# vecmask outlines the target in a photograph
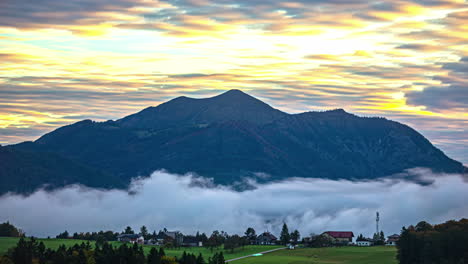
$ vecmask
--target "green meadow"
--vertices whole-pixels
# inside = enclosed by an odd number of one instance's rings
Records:
[[[379,247],[347,247],[325,248],[304,248],[292,250],[281,250],[269,253],[262,256],[245,258],[240,260],[233,261],[232,264],[396,264],[396,247],[381,246]],[[226,260],[232,259],[280,247],[281,246],[259,246],[255,245],[237,249],[233,251],[223,251]],[[193,248],[169,249],[165,249],[166,255],[173,256],[180,256],[184,251],[196,254],[201,253],[206,259],[219,250],[213,250],[213,252],[206,248],[202,247],[195,247]],[[84,240],[62,239],[37,239],[45,243],[46,247],[55,249],[63,244],[69,247],[77,243],[88,242]],[[0,237],[0,255],[6,253],[8,249],[16,245],[18,238],[14,238]],[[153,246],[144,245],[144,249],[147,254]],[[112,242],[115,246],[119,246],[121,242]],[[94,247],[94,242],[90,242]]]
[[[262,256],[247,258],[231,262],[234,264],[396,264],[396,248],[388,246],[381,246],[377,247],[346,247],[324,248],[306,248],[291,250],[281,250],[266,254]]]

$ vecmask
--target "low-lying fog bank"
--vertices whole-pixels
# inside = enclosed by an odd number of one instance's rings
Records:
[[[0,222],[9,221],[21,228],[28,234],[42,237],[53,236],[65,230],[74,232],[107,230],[122,231],[127,224],[138,230],[140,226],[145,225],[151,230],[159,230],[165,227],[171,230],[179,230],[187,234],[199,231],[209,233],[214,230],[223,230],[229,233],[243,233],[248,226],[254,227],[258,233],[268,229],[276,234],[280,232],[281,225],[284,220],[291,229],[298,229],[303,236],[312,233],[320,233],[327,230],[351,230],[357,236],[360,232],[369,237],[375,230],[375,211],[381,212],[381,226],[386,235],[399,232],[402,227],[424,220],[433,223],[439,223],[447,220],[468,217],[468,183],[459,175],[435,174],[423,169],[412,170],[431,185],[421,185],[401,179],[388,178],[376,181],[367,181],[355,182],[343,180],[309,179],[293,179],[265,184],[251,183],[255,189],[239,192],[226,187],[209,185],[206,180],[192,175],[175,175],[160,171],[154,172],[151,177],[134,181],[129,192],[118,190],[101,190],[72,186],[51,192],[40,190],[27,197],[9,194],[0,197]]]

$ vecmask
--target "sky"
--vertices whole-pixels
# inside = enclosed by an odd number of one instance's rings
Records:
[[[404,0],[386,1],[352,0],[301,0],[291,1],[269,0],[70,0],[66,1],[44,0],[1,0],[0,5],[0,144],[10,144],[34,139],[58,127],[84,119],[103,120],[116,119],[181,95],[197,97],[213,96],[229,89],[240,89],[288,113],[341,108],[361,116],[382,116],[408,124],[418,130],[451,157],[468,165],[468,2],[461,0]]]
[[[101,190],[75,186],[71,186],[51,192],[40,190],[27,197],[8,194],[0,197],[0,222],[9,221],[29,235],[41,237],[54,236],[66,230],[71,233],[110,230],[121,232],[129,225],[136,231],[144,224],[151,231],[164,229],[181,231],[185,234],[193,234],[198,231],[210,234],[215,230],[222,230],[232,234],[243,234],[248,227],[253,227],[259,234],[267,230],[278,236],[284,221],[291,231],[297,228],[303,236],[308,236],[312,233],[319,234],[325,231],[352,231],[356,235],[361,234],[370,238],[376,229],[376,212],[380,213],[379,227],[387,236],[395,233],[399,234],[402,227],[416,224],[423,220],[433,224],[441,223],[453,219],[468,218],[468,180],[458,175],[434,174],[424,169],[413,169],[412,173],[418,175],[432,184],[422,185],[400,179],[388,178],[375,181],[355,181],[300,178],[262,184],[251,182],[252,189],[241,192],[235,191],[225,186],[213,186],[209,180],[191,175],[176,175],[158,171],[146,178],[134,181],[129,192],[122,190]]]

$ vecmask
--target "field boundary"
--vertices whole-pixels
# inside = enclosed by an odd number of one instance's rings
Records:
[[[288,247],[282,247],[284,248],[279,248],[273,249],[266,251],[261,252],[248,255],[232,259],[224,261],[226,262],[224,263],[226,263],[242,259],[246,258],[251,257],[256,254],[265,254],[280,250],[286,249]]]

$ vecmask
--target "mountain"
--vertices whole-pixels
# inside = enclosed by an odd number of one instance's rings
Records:
[[[197,99],[185,97],[179,97],[156,107],[149,107],[138,113],[126,117],[117,121],[118,124],[124,127],[137,128],[160,129],[171,127],[191,125],[207,125],[216,122],[223,122],[229,120],[238,120],[247,121],[259,125],[266,124],[282,117],[287,116],[287,114],[275,109],[259,100],[238,90],[231,90],[220,95],[211,98],[201,99]]]
[[[116,177],[96,170],[62,157],[53,153],[43,153],[20,151],[5,147],[0,147],[0,159],[3,163],[0,167],[0,194],[8,192],[27,194],[31,193],[41,187],[45,187],[48,190],[73,184],[80,184],[91,187],[124,188],[125,186],[124,182]]]
[[[461,163],[450,159],[420,134],[408,126],[382,118],[358,117],[341,109],[322,112],[309,112],[298,114],[288,114],[275,109],[259,100],[238,90],[232,90],[217,96],[203,99],[179,97],[155,107],[146,108],[140,112],[115,121],[97,122],[86,120],[56,129],[33,142],[26,142],[2,148],[6,150],[37,155],[45,154],[66,160],[67,167],[79,166],[74,171],[74,176],[66,181],[60,178],[63,168],[47,167],[48,174],[55,177],[44,176],[41,183],[59,187],[68,182],[78,182],[86,185],[108,188],[119,186],[111,177],[118,178],[118,182],[128,183],[133,177],[146,176],[157,169],[164,169],[174,173],[194,172],[203,176],[212,177],[216,183],[225,184],[239,183],[245,177],[256,177],[261,181],[279,180],[290,177],[315,177],[335,179],[373,179],[399,173],[409,168],[426,167],[440,172],[461,173],[467,170]],[[16,166],[26,172],[17,177],[12,170],[0,170],[0,179],[5,182],[13,178],[24,177],[42,163],[22,168],[22,159],[17,159]],[[7,190],[22,192],[19,181],[12,181]]]

